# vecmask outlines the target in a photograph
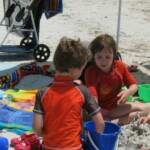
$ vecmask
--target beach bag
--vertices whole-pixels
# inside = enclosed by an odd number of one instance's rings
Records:
[[[45,15],[47,19],[54,16],[59,13],[62,13],[63,11],[63,0],[45,0],[44,3],[44,7]]]

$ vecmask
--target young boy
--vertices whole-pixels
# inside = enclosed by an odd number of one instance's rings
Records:
[[[35,106],[34,111],[33,128],[35,132],[39,135],[43,137],[43,148],[47,150],[81,150],[82,147],[80,138],[82,119],[82,108],[85,108],[92,118],[95,123],[96,131],[98,132],[102,132],[104,127],[104,122],[102,116],[100,112],[100,108],[97,104],[92,96],[86,87],[75,82],[74,80],[78,79],[88,60],[90,55],[87,49],[78,41],[72,40],[73,39],[62,38],[55,52],[54,59],[54,64],[56,68],[56,75],[52,84],[48,88],[41,90],[37,93]]]

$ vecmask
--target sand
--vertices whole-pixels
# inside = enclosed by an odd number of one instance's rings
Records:
[[[87,0],[64,0],[64,12],[48,20],[43,16],[41,22],[40,43],[45,43],[50,47],[51,51],[51,55],[48,61],[52,61],[54,52],[59,41],[61,37],[66,36],[68,37],[79,38],[84,42],[89,42],[98,35],[103,33],[107,33],[112,35],[116,40],[117,27],[118,5],[119,0],[93,0],[95,1]],[[121,53],[124,62],[129,65],[134,64],[138,65],[139,71],[134,73],[135,76],[140,83],[150,83],[150,44],[149,40],[150,30],[150,1],[146,0],[122,0],[122,9],[120,29],[119,40],[119,50]],[[140,150],[141,146],[150,146],[149,142],[150,138],[149,125],[143,125],[133,132],[133,128],[134,122],[128,125],[123,127],[123,131],[126,136],[120,137],[118,150]],[[4,55],[0,55],[0,75],[11,71],[17,68],[20,64],[29,62],[34,61],[32,53],[28,54],[19,54],[19,53],[12,55],[9,53]],[[38,84],[39,86],[43,86],[47,84],[46,81],[48,77],[40,76],[28,76],[20,82],[21,83],[17,86],[29,88],[33,87],[37,87],[37,84],[34,85],[33,83],[37,82],[39,78],[42,80]],[[19,37],[14,34],[10,34],[5,43],[14,45],[20,43],[21,37]],[[2,40],[6,32],[5,27],[0,27],[0,39]],[[3,17],[3,7],[2,0],[0,0],[0,17]],[[47,81],[51,82],[51,78]],[[139,130],[141,134],[139,136]]]
[[[138,120],[134,120],[133,122],[128,125],[123,126],[122,128],[122,132],[120,136],[119,137],[119,142],[118,149],[121,150],[141,150],[143,148],[150,147],[150,143],[147,141],[150,141],[150,125],[148,124],[139,124]]]

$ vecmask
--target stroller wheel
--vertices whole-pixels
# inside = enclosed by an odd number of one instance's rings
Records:
[[[34,50],[34,54],[33,54],[36,61],[40,62],[44,62],[45,61],[49,58],[50,54],[50,50],[49,47],[43,44],[39,44]]]
[[[33,41],[33,38],[30,37],[26,37],[22,39],[20,43],[20,47],[21,46],[29,48],[34,48],[36,46]]]

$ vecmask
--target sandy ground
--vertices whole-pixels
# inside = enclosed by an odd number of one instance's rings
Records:
[[[83,41],[90,41],[98,35],[102,33],[109,33],[116,38],[117,29],[118,9],[118,4],[119,0],[96,0],[92,3],[91,0],[82,1],[84,0],[79,0],[75,1],[71,0],[64,0],[64,10],[63,14],[58,15],[46,21],[44,14],[41,22],[40,43],[45,43],[50,47],[52,52],[51,56],[48,60],[52,60],[55,49],[57,44],[62,36],[65,36],[79,38]],[[150,6],[150,1],[144,0],[135,0],[131,1],[127,0],[122,2],[122,8],[120,29],[119,48],[123,56],[124,61],[129,64],[136,63],[138,64],[146,62],[150,62],[150,53],[149,49],[150,45],[149,40],[150,30],[149,25],[150,27],[150,21],[149,17],[150,15],[150,11],[149,4]],[[19,44],[20,40],[16,35],[10,35],[7,40],[5,44]],[[3,17],[3,9],[2,0],[0,0],[0,17]],[[0,36],[2,40],[5,31],[3,27],[0,30],[2,34]]]
[[[118,150],[141,150],[147,147],[150,147],[150,143],[147,141],[150,141],[150,125],[148,124],[142,125],[144,124],[138,125],[138,121],[135,121],[131,123],[130,124],[123,127],[122,128],[122,132],[119,138],[119,141]]]
[[[61,37],[66,36],[68,37],[79,38],[83,41],[89,42],[98,35],[104,33],[108,33],[112,35],[116,40],[117,26],[118,8],[118,4],[119,0],[93,0],[95,1],[87,0],[64,0],[64,12],[48,20],[43,16],[41,22],[40,43],[45,43],[50,47],[51,51],[51,55],[48,61],[52,60],[55,49]],[[120,29],[119,40],[119,49],[122,55],[123,60],[129,65],[134,64],[138,65],[138,69],[142,72],[138,77],[141,83],[150,83],[150,44],[149,40],[150,30],[150,1],[146,0],[122,0],[122,8]],[[19,65],[25,63],[33,61],[32,53],[30,54],[18,54],[12,55],[9,53],[5,55],[0,55],[0,74],[4,74],[7,72],[11,71]],[[135,141],[135,145],[131,143],[132,147],[126,147],[126,143],[122,143],[125,139],[124,136],[121,140],[118,150],[140,150],[137,146],[142,137],[146,141],[142,141],[144,146],[150,146],[149,141],[150,133],[146,131],[148,131],[150,127],[145,126],[146,132],[142,132],[142,136],[135,134],[134,136],[137,140],[132,139],[131,141]],[[11,33],[4,44],[13,44],[11,45],[19,44],[21,38]],[[0,27],[0,39],[2,40],[6,32],[5,27]],[[124,128],[126,134],[132,135],[131,128],[132,124]],[[3,16],[3,7],[2,0],[0,0],[0,18],[4,17]],[[143,73],[147,76],[143,79]],[[30,80],[35,80],[35,76],[34,79],[30,77]],[[48,78],[43,77],[44,81]]]

